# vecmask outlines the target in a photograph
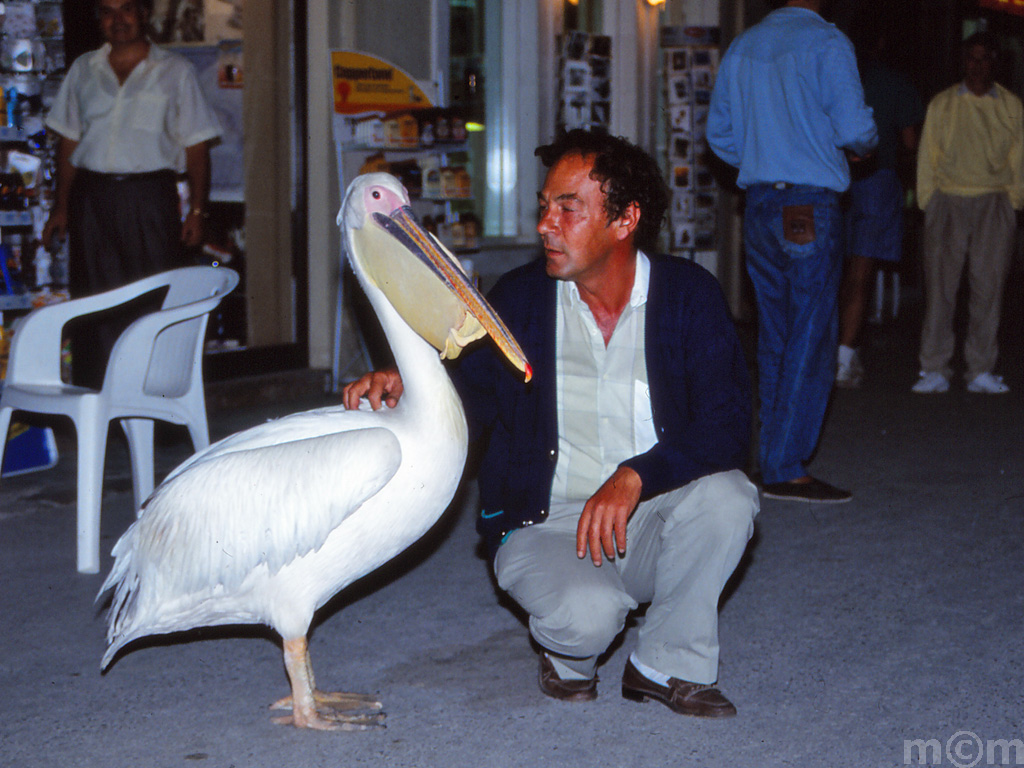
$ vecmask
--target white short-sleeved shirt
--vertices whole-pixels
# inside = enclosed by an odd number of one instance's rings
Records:
[[[220,136],[221,128],[213,110],[202,93],[193,67],[186,59],[151,44],[147,57],[137,65],[122,86],[109,63],[110,44],[105,44],[99,49],[82,55],[73,64],[61,85],[52,108],[46,119],[46,125],[61,135],[79,143],[70,159],[73,166],[103,173],[140,173],[168,169],[185,172],[185,148]]]
[[[590,309],[580,297],[577,286],[571,281],[560,282],[556,307],[556,363],[559,451],[552,487],[551,503],[588,499],[624,460],[645,452],[657,444],[646,367],[644,338],[646,305],[650,276],[650,264],[646,255],[638,251],[634,281],[630,299],[619,318],[607,347]]]

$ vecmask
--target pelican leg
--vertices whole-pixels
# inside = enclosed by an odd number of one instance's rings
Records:
[[[321,730],[363,730],[384,725],[384,715],[381,702],[369,695],[337,692],[322,692],[316,689],[305,636],[284,641],[284,663],[292,686],[292,695],[272,704],[271,709],[292,709],[292,715],[273,719],[274,723]]]

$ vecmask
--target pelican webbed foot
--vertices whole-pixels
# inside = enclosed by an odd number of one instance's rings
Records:
[[[328,692],[313,690],[313,708],[302,712],[296,717],[292,696],[284,697],[270,706],[271,710],[292,710],[292,715],[272,718],[275,724],[291,725],[322,730],[364,730],[385,726],[386,715],[382,710],[383,704],[374,697],[366,694],[341,692]]]
[[[273,723],[320,730],[364,730],[385,726],[385,715],[382,703],[373,696],[356,693],[319,691],[315,686],[306,638],[284,640],[284,661],[292,686],[292,694],[272,704],[271,709],[292,710],[292,715],[274,718]]]

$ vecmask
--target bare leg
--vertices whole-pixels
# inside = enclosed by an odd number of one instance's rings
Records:
[[[840,295],[840,325],[839,344],[853,348],[862,325],[868,290],[867,286],[875,261],[868,257],[853,255],[848,257]]]
[[[273,719],[275,723],[322,730],[363,730],[384,725],[384,715],[381,703],[373,697],[361,694],[343,693],[327,693],[316,690],[306,637],[284,640],[284,663],[292,686],[292,695],[271,705],[271,709],[292,709],[292,715]]]

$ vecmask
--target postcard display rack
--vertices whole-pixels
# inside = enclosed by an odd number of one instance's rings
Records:
[[[559,67],[560,99],[558,113],[558,128],[566,130],[580,128],[607,132],[610,119],[611,91],[611,37],[604,35],[598,35],[572,31],[561,37],[559,49]]]
[[[665,86],[667,165],[671,195],[669,214],[670,251],[700,261],[700,252],[715,251],[718,246],[717,223],[718,187],[710,166],[711,153],[706,136],[707,116],[719,58],[718,29],[710,26],[662,29],[663,69]]]

